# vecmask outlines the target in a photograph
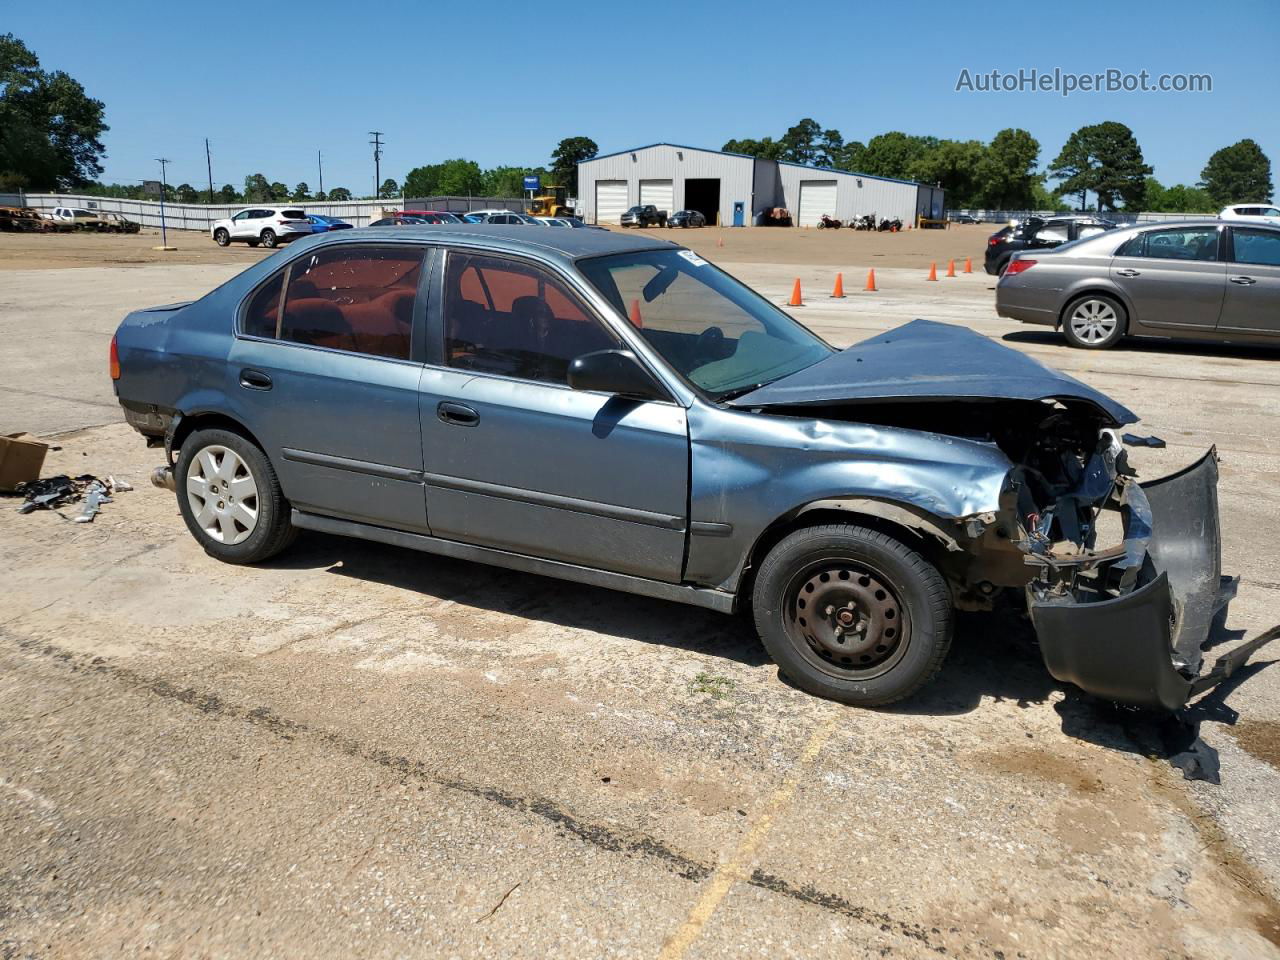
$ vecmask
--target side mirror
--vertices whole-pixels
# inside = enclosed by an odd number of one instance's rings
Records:
[[[648,400],[653,399],[665,399],[664,393],[630,350],[608,349],[581,355],[570,362],[567,378],[569,386],[576,390],[596,391]]]

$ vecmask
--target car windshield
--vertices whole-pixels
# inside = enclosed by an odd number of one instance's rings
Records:
[[[578,267],[596,289],[638,328],[647,341],[681,374],[715,400],[725,399],[808,367],[833,353],[829,345],[749,288],[688,250],[661,250],[620,254],[579,261]]]

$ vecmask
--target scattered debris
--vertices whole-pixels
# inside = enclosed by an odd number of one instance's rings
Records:
[[[133,490],[131,483],[110,476],[104,481],[90,474],[84,474],[73,478],[66,475],[59,475],[19,484],[16,491],[24,496],[24,502],[17,511],[25,515],[41,509],[53,510],[60,513],[59,508],[83,501],[83,506],[79,514],[69,519],[76,523],[87,523],[92,521],[99,511],[102,504],[112,502],[112,493]]]
[[[479,923],[490,918],[500,909],[515,890],[520,887],[523,881],[518,881],[507,890],[492,909],[487,913],[474,922]]]
[[[1149,436],[1143,436],[1130,433],[1126,433],[1122,435],[1122,441],[1129,446],[1145,446],[1155,448],[1166,448],[1166,442],[1162,439],[1153,435]]]
[[[0,437],[0,491],[9,492],[15,491],[24,483],[38,480],[49,446],[30,433],[17,433]]]

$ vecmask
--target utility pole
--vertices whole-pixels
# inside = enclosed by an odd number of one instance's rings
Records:
[[[317,159],[319,174],[319,185],[318,194],[322,195],[324,194],[323,185],[323,176],[322,153],[318,149],[317,154]]]
[[[165,250],[175,249],[167,246],[167,230],[164,205],[165,201],[165,195],[167,191],[166,168],[167,163],[173,162],[167,158],[155,158],[161,167],[160,213],[162,233],[162,242],[161,246],[154,249]]]
[[[373,153],[373,157],[375,164],[375,170],[374,189],[373,196],[375,200],[379,197],[381,181],[380,178],[380,160],[382,152],[381,148],[383,144],[381,140],[382,135],[382,131],[370,131],[370,136],[374,138],[369,142],[374,148]]]
[[[208,174],[209,192],[209,203],[214,204],[214,192],[211,168],[211,158],[208,138],[205,138],[206,156]]]

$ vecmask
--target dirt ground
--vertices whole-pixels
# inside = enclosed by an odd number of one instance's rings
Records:
[[[172,494],[144,484],[160,457],[120,421],[105,373],[106,340],[130,307],[195,297],[228,278],[259,251],[208,249],[209,261],[125,264],[136,238],[84,237],[105,260],[0,272],[0,433],[32,428],[57,444],[43,472],[114,474],[135,483],[86,526],[49,512],[22,516],[0,498],[4,583],[0,598],[0,957],[178,956],[555,957],[1280,957],[1280,673],[1268,651],[1185,719],[1222,755],[1222,785],[1186,781],[1169,761],[1186,730],[1107,709],[1050,679],[1022,622],[996,615],[965,615],[943,674],[919,696],[888,711],[853,710],[807,697],[781,681],[746,620],[370,544],[306,533],[289,553],[254,569],[217,564],[186,533]],[[1229,624],[1251,636],[1277,623],[1280,460],[1271,426],[1280,412],[1280,353],[1165,341],[1096,354],[1068,350],[1056,335],[994,318],[990,278],[977,274],[928,283],[918,261],[877,269],[880,292],[827,298],[835,269],[864,270],[874,249],[809,260],[815,232],[701,232],[707,255],[780,302],[800,276],[807,300],[795,315],[841,345],[921,316],[967,325],[1089,381],[1145,415],[1135,432],[1161,435],[1168,447],[1131,453],[1143,477],[1163,475],[1219,445],[1225,569],[1244,578]],[[950,232],[902,234],[901,257],[931,258]]]

